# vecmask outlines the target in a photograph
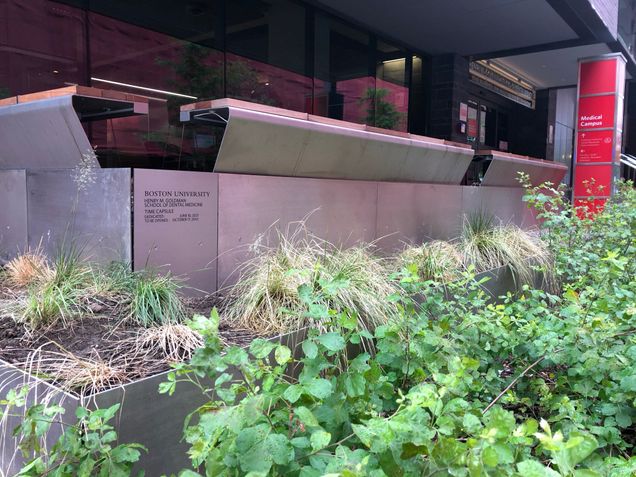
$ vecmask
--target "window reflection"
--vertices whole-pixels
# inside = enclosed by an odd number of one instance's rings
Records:
[[[406,131],[407,127],[408,101],[408,91],[406,75],[406,52],[396,47],[378,40],[377,48],[376,87],[374,96],[373,115],[368,119],[372,119],[369,123],[382,128]]]
[[[227,97],[231,97],[304,112],[311,111],[312,79],[305,76],[306,65],[305,56],[305,9],[299,4],[285,0],[244,0],[227,2],[226,31],[226,45],[228,52],[226,58]]]
[[[76,8],[44,0],[0,0],[0,22],[3,26],[0,32],[0,97],[5,97],[66,86],[71,84],[86,83],[86,65],[84,12]]]
[[[312,92],[312,82],[310,78],[284,69],[229,53],[226,54],[227,97],[234,98],[304,112],[310,112]]]
[[[370,40],[367,34],[352,28],[324,15],[317,15],[315,25],[315,53],[314,114],[322,115],[351,122],[364,123],[369,119],[369,96],[374,94],[375,86],[375,76],[370,70]]]
[[[149,97],[149,116],[119,118],[92,124],[91,138],[102,162],[110,166],[129,166],[211,170],[214,163],[204,158],[217,148],[216,134],[206,132],[206,126],[186,127],[179,121],[179,107],[183,104],[199,100],[223,97],[224,67],[224,58],[221,52],[208,47],[94,13],[89,13],[89,22],[91,34],[90,50],[92,85],[102,88],[118,90]]]

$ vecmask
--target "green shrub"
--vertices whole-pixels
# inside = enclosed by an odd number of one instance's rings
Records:
[[[542,211],[544,234],[564,238],[568,226],[581,227],[576,233],[601,241],[577,251],[553,243],[563,287],[556,295],[524,286],[521,294],[509,294],[499,303],[488,303],[479,282],[468,271],[447,284],[422,279],[411,266],[400,272],[400,294],[392,297],[401,318],[376,327],[372,332],[353,319],[358,314],[333,297],[350,284],[323,278],[319,287],[299,286],[298,295],[306,306],[306,318],[319,320],[323,325],[309,327],[306,339],[293,348],[259,339],[247,349],[231,347],[221,354],[216,315],[203,328],[205,344],[188,365],[178,365],[159,391],[177,393],[182,380],[198,386],[201,376],[213,383],[214,396],[187,419],[184,437],[190,446],[192,469],[210,475],[478,476],[621,477],[636,475],[634,425],[636,421],[636,341],[636,249],[634,242],[636,219],[632,191],[624,191],[593,221],[572,218],[575,210],[566,211],[567,222],[559,220],[563,210]],[[359,349],[365,339],[375,342],[372,354]],[[585,262],[567,273],[564,265],[580,258]],[[527,193],[531,204],[545,188]]]

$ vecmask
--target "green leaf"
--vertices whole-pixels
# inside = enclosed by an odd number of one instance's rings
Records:
[[[573,476],[576,477],[602,477],[602,474],[594,470],[590,469],[579,469],[573,471]]]
[[[312,359],[316,358],[316,357],[318,353],[318,348],[316,344],[312,341],[310,340],[305,340],[302,344],[302,349],[304,354],[306,358]]]
[[[498,456],[496,450],[491,447],[488,447],[483,450],[482,455],[482,459],[484,464],[490,467],[496,467],[499,462]]]
[[[302,394],[303,390],[302,386],[296,385],[289,385],[283,393],[283,398],[293,404],[299,399]]]
[[[243,348],[236,346],[231,346],[226,349],[224,360],[227,364],[238,366],[243,365],[247,363],[249,358],[247,352]]]
[[[310,441],[312,449],[314,452],[322,449],[326,447],[330,442],[331,438],[331,434],[325,431],[321,430],[317,430],[311,434]]]
[[[290,442],[286,436],[279,434],[269,434],[266,441],[266,447],[276,465],[285,465],[292,461],[294,457],[294,451]]]
[[[520,475],[524,477],[561,477],[561,474],[547,467],[543,466],[540,462],[532,460],[526,460],[517,464],[517,469]]]
[[[474,434],[482,427],[481,422],[479,418],[473,414],[465,414],[463,418],[462,425],[466,432],[470,434]]]
[[[130,446],[121,445],[112,450],[111,457],[114,463],[133,463],[138,461],[140,457],[140,452],[136,449],[129,447]]]
[[[277,345],[277,344],[268,340],[260,338],[258,338],[251,342],[250,348],[250,352],[254,357],[258,359],[262,359],[268,356]]]
[[[319,399],[324,399],[330,396],[332,392],[332,386],[331,382],[323,378],[315,378],[308,382],[303,384],[304,389],[309,393],[315,397]]]
[[[258,472],[266,474],[270,469],[273,462],[273,458],[266,445],[266,438],[268,431],[267,426],[263,425],[244,429],[239,432],[235,442],[241,469],[246,472]]]
[[[370,448],[374,437],[374,435],[368,427],[363,425],[353,424],[352,429],[355,434],[358,438],[366,447]]]
[[[307,426],[311,427],[315,427],[319,425],[317,420],[313,413],[307,408],[303,406],[295,408],[294,412],[301,422]]]
[[[636,374],[625,377],[620,380],[620,386],[623,391],[634,392],[636,392]]]
[[[90,477],[94,468],[96,463],[95,460],[89,457],[87,457],[82,460],[80,465],[77,471],[77,477]]]
[[[308,438],[306,437],[297,437],[290,440],[293,447],[304,449],[306,449],[310,447],[310,442]]]
[[[598,448],[598,442],[591,434],[575,432],[570,433],[570,440],[577,439],[577,444],[572,447],[567,448],[568,461],[573,468],[588,457]]]
[[[337,352],[343,350],[346,344],[344,338],[339,334],[335,332],[330,332],[325,334],[324,334],[317,337],[316,340],[321,344],[328,350],[332,352]]]
[[[421,455],[425,455],[427,451],[427,447],[423,445],[416,445],[412,443],[409,442],[402,444],[402,452],[400,458],[404,460],[407,460],[413,457]]]
[[[348,396],[355,397],[364,395],[365,391],[366,382],[362,374],[353,374],[345,377],[345,390]]]
[[[287,346],[281,345],[276,348],[275,354],[275,358],[276,362],[280,365],[283,365],[289,362],[291,358],[291,351]]]

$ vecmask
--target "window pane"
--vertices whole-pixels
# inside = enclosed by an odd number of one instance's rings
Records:
[[[403,131],[407,130],[408,102],[409,91],[406,76],[406,54],[403,50],[378,40],[376,60],[377,61],[376,72],[375,109],[374,125],[378,127]]]
[[[305,8],[299,4],[286,0],[234,0],[227,3],[226,43],[228,52],[227,57],[227,96],[300,111],[311,111],[312,80],[304,75],[306,69],[305,58]]]
[[[224,67],[224,54],[207,46],[214,40],[213,26],[202,20],[200,16],[210,19],[206,12],[196,12],[179,2],[162,2],[167,11],[157,11],[156,16],[148,14],[149,8],[143,18],[151,28],[133,24],[93,12],[89,13],[90,49],[92,86],[128,92],[148,97],[150,102],[148,115],[97,122],[91,125],[91,139],[103,164],[109,166],[159,167],[179,169],[212,170],[219,135],[209,126],[184,126],[179,119],[179,109],[181,105],[199,100],[223,97]],[[177,28],[167,28],[171,10],[174,18],[187,19]],[[118,8],[108,9],[110,2],[97,2],[112,14],[122,14]],[[137,11],[134,7],[129,13],[132,20],[138,20]],[[178,37],[156,30],[160,28],[179,35]],[[120,2],[113,2],[111,6],[118,7]]]
[[[69,6],[43,0],[0,0],[0,24],[4,26],[0,30],[0,97],[4,97],[62,87],[74,84],[86,84],[85,40],[84,35],[85,28],[83,11]]]
[[[314,114],[360,123],[374,123],[374,111],[375,77],[370,72],[370,56],[369,35],[352,28],[324,15],[317,15],[315,26],[315,57]]]
[[[227,82],[227,96],[243,100],[304,112],[310,111],[311,106],[312,88],[311,78],[271,65],[232,54],[227,52],[226,74]]]
[[[216,40],[215,29],[220,19],[220,8],[218,0],[200,1],[162,0],[90,0],[90,10],[123,22],[164,34],[177,39],[187,40],[212,48],[216,47]]]
[[[429,102],[429,89],[426,84],[425,71],[423,60],[421,57],[413,56],[412,61],[411,78],[409,96],[410,109],[408,115],[409,132],[416,134],[426,135],[426,116],[427,106]]]
[[[240,56],[272,65],[303,75],[306,71],[305,58],[305,8],[300,4],[287,0],[234,0],[227,2],[226,27],[226,46],[228,51]]]

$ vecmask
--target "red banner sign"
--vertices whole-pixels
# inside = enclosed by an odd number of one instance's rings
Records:
[[[578,148],[577,163],[599,162],[603,162],[612,157],[613,149],[613,130],[602,130],[600,131],[591,131],[579,132],[577,138]]]
[[[615,107],[616,95],[611,95],[580,97],[578,105],[578,128],[588,130],[588,129],[611,128],[614,126]]]
[[[599,57],[579,60],[579,80],[578,89],[575,158],[574,181],[574,205],[583,207],[582,213],[595,213],[602,209],[603,204],[612,193],[619,169],[617,165],[620,154],[620,141],[622,133],[622,106],[624,91],[625,60],[621,54],[612,54]]]

